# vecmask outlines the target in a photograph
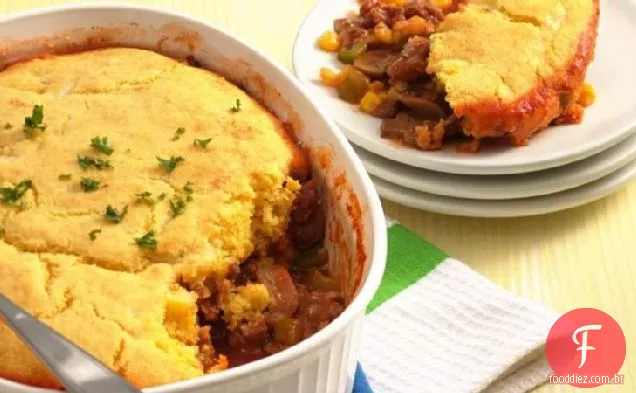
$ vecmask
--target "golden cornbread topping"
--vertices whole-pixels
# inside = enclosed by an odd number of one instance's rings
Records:
[[[599,17],[598,0],[361,0],[359,12],[334,21],[334,31],[327,31],[318,40],[318,46],[325,51],[338,52],[338,58],[345,66],[339,73],[323,67],[320,72],[320,79],[324,84],[338,89],[339,96],[347,102],[358,105],[361,111],[382,119],[381,136],[424,150],[439,150],[447,141],[459,141],[458,150],[476,152],[483,139],[498,138],[515,145],[525,145],[529,137],[549,125],[579,123],[582,118],[584,107],[592,105],[594,96],[591,87],[583,84],[587,68],[593,57]]]
[[[534,89],[542,79],[549,78],[566,69],[578,49],[579,38],[587,29],[594,10],[593,0],[547,0],[539,1],[511,0],[477,0],[469,3],[461,12],[450,14],[431,37],[431,50],[429,58],[428,72],[436,75],[445,88],[447,101],[454,107],[495,99],[503,103],[509,103]]]
[[[291,175],[303,154],[285,131],[282,123],[239,88],[213,73],[143,49],[113,48],[35,59],[6,68],[0,74],[0,136],[0,291],[137,385],[144,387],[190,378],[244,362],[231,354],[248,348],[258,358],[293,344],[318,329],[302,310],[330,295],[335,312],[317,319],[323,322],[336,317],[343,307],[335,284],[317,295],[305,280],[309,267],[291,269],[299,251],[318,252],[324,233],[324,219],[313,181]],[[60,386],[9,329],[0,322],[0,376],[46,388]],[[311,267],[322,270],[326,262],[320,258]],[[250,258],[248,273],[238,265]],[[303,244],[307,227],[316,229]],[[333,281],[324,270],[313,272]]]

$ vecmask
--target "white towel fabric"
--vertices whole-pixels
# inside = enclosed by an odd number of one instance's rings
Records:
[[[558,317],[556,313],[534,303],[501,289],[459,261],[448,258],[427,275],[381,305],[366,317],[361,362],[374,393],[524,393],[546,382],[551,370],[545,357],[545,343],[549,330]]]

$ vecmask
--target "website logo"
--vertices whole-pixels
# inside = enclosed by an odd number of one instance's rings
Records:
[[[587,350],[595,350],[596,348],[587,345],[588,341],[588,330],[601,330],[602,325],[587,325],[581,327],[574,331],[572,337],[573,341],[577,344],[581,344],[581,346],[577,348],[577,351],[581,351],[581,362],[578,368],[582,368],[585,364],[587,359]],[[582,332],[582,343],[578,342],[577,335]]]
[[[570,311],[557,320],[550,330],[546,344],[546,356],[554,374],[549,376],[549,383],[564,383],[575,387],[588,388],[609,384],[623,383],[623,376],[618,373],[624,362],[626,355],[626,343],[624,334],[617,321],[603,311],[590,308],[583,308]]]

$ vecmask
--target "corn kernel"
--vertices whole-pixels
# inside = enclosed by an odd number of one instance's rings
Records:
[[[393,24],[393,29],[396,31],[401,31],[405,30],[408,26],[408,22],[405,20],[400,20],[402,21],[398,21]]]
[[[320,70],[320,79],[326,86],[338,88],[341,85],[344,78],[343,77],[342,73],[338,73],[326,67],[322,67]]]
[[[403,7],[405,0],[383,0],[381,1],[382,5],[386,6]]]
[[[340,41],[338,36],[335,32],[331,31],[327,31],[321,35],[318,41],[318,44],[321,49],[328,52],[335,52],[339,50],[340,46]]]
[[[407,20],[407,25],[406,32],[408,36],[422,35],[426,35],[432,31],[432,25],[423,18],[417,15],[415,15]]]
[[[379,22],[374,28],[374,35],[378,41],[385,44],[389,44],[393,43],[393,33],[389,27],[383,22]]]
[[[450,8],[453,4],[453,0],[430,0],[431,4],[436,7],[441,9],[445,9]]]
[[[380,105],[386,100],[386,93],[380,92],[368,91],[363,97],[360,103],[360,109],[364,112],[370,113]]]
[[[582,87],[580,95],[578,101],[579,104],[585,107],[591,106],[595,101],[596,100],[596,96],[594,88],[589,84],[585,83]]]
[[[408,22],[406,21],[398,21],[393,24],[393,37],[394,43],[404,43],[406,42],[408,38],[408,34],[406,32],[408,26]]]

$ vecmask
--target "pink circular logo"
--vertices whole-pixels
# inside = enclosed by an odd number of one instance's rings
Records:
[[[617,375],[624,362],[626,355],[626,343],[625,336],[620,326],[611,316],[604,312],[593,308],[581,308],[570,311],[557,320],[550,330],[546,344],[546,355],[549,363],[555,375],[550,377],[550,383],[563,383],[582,388],[591,388],[606,384],[621,383],[616,381]]]

